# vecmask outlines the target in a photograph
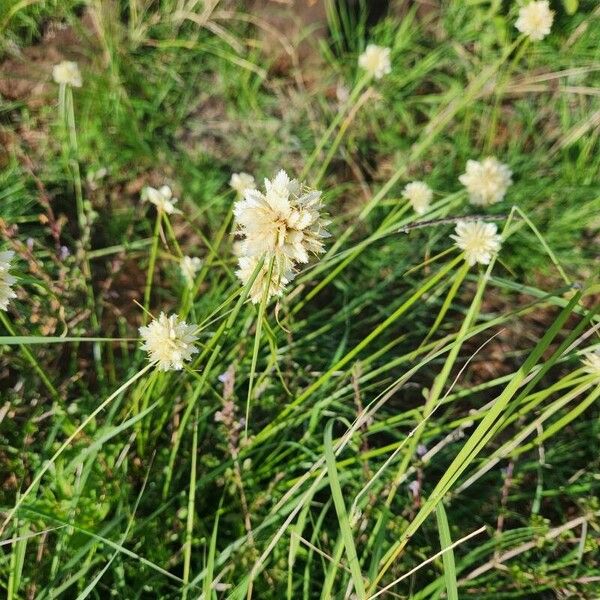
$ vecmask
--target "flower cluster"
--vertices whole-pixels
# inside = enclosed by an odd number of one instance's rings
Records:
[[[159,211],[170,215],[181,212],[175,206],[178,200],[173,197],[172,191],[169,186],[165,185],[158,189],[149,186],[144,188],[142,192],[142,201],[148,201],[155,205]]]
[[[265,179],[263,192],[256,189],[245,189],[244,198],[235,203],[234,214],[237,225],[237,233],[243,237],[238,247],[239,263],[238,276],[244,284],[248,282],[260,259],[264,259],[260,274],[251,289],[250,297],[254,303],[259,302],[268,280],[268,271],[271,270],[271,278],[268,295],[281,295],[284,286],[293,278],[295,265],[309,262],[309,253],[318,254],[324,251],[323,239],[330,236],[325,228],[328,223],[321,214],[321,192],[307,189],[295,179],[290,179],[286,172],[281,169],[273,180]]]
[[[554,18],[554,13],[550,9],[548,0],[536,0],[522,7],[519,11],[518,18],[514,26],[533,41],[540,41],[550,33]]]
[[[600,350],[593,350],[586,353],[584,358],[582,362],[584,369],[589,375],[594,375],[600,379]]]
[[[229,183],[230,187],[236,191],[238,197],[242,198],[247,190],[256,188],[255,180],[253,176],[249,174],[244,172],[238,173],[233,173],[230,179]]]
[[[508,188],[512,183],[512,172],[508,166],[499,162],[495,157],[486,157],[481,162],[473,160],[468,160],[465,173],[460,176],[459,180],[467,189],[472,204],[476,206],[487,206],[501,201],[504,197]]]
[[[455,234],[450,237],[455,240],[458,248],[464,251],[465,259],[471,267],[477,263],[486,265],[490,263],[492,256],[500,250],[502,238],[497,233],[497,226],[493,223],[488,223],[479,220],[475,221],[459,221],[456,226],[455,230]]]
[[[188,286],[192,286],[194,282],[196,275],[202,266],[202,260],[197,257],[183,256],[181,259],[179,264],[181,272]]]
[[[421,181],[414,181],[406,185],[402,193],[403,197],[409,201],[415,212],[419,215],[426,213],[430,206],[433,195],[431,188],[425,183]]]
[[[380,79],[385,75],[391,73],[391,63],[390,56],[391,52],[390,48],[380,46],[373,44],[368,44],[364,52],[359,57],[358,62],[359,66],[375,79]]]
[[[146,326],[140,327],[139,332],[143,340],[142,348],[148,352],[149,359],[157,365],[161,371],[182,370],[184,361],[190,361],[198,351],[194,344],[197,340],[196,327],[183,321],[176,315],[166,316],[162,311],[159,317]]]
[[[7,310],[10,299],[17,297],[12,287],[16,280],[14,276],[10,275],[9,270],[11,261],[14,255],[14,251],[4,251],[0,253],[0,310]]]
[[[82,86],[82,77],[77,63],[70,61],[63,61],[53,67],[52,75],[54,80],[57,84],[74,87],[78,88]]]

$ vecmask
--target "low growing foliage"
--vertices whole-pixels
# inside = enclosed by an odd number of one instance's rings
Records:
[[[600,594],[599,412],[600,382],[600,203],[598,129],[600,11],[592,1],[448,2],[336,2],[246,3],[229,0],[32,1],[0,5],[0,595],[11,600],[63,598],[406,599],[596,599]]]

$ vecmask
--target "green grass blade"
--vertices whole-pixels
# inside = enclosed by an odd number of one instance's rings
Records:
[[[457,577],[454,555],[448,520],[444,507],[443,502],[439,502],[436,507],[436,513],[440,542],[441,550],[444,551],[443,555],[444,579],[446,587],[447,600],[458,600]]]
[[[347,513],[339,480],[332,440],[332,428],[335,420],[330,420],[325,428],[324,447],[328,477],[334,503],[342,536],[346,555],[351,573],[352,579],[357,596],[360,600],[364,600],[366,593],[355,545],[351,525]]]

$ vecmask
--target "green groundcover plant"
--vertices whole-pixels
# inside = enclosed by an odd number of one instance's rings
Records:
[[[369,2],[253,3],[214,0],[6,1],[0,4],[0,512],[0,593],[6,598],[232,598],[592,599],[600,596],[600,419],[600,153],[600,11],[596,3],[572,0],[389,2],[379,11]],[[316,22],[303,19],[318,6]]]

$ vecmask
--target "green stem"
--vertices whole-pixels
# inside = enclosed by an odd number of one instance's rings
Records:
[[[184,548],[184,558],[183,579],[182,600],[186,600],[187,596],[190,572],[194,519],[196,484],[197,453],[198,439],[198,412],[196,408],[194,423],[192,443],[191,470],[188,496],[188,500],[186,528],[186,538]]]
[[[143,302],[144,311],[142,318],[142,325],[146,325],[148,317],[151,292],[155,265],[157,256],[159,236],[161,220],[161,211],[158,209],[154,228],[147,275],[144,293],[144,304]]]
[[[271,280],[275,258],[271,257],[269,264],[267,278],[267,284],[264,288],[258,312],[251,367],[249,380],[247,400],[246,405],[245,428],[245,436],[247,439],[248,431],[248,426],[250,410],[250,406],[256,369],[262,329],[262,324],[269,296]]]

